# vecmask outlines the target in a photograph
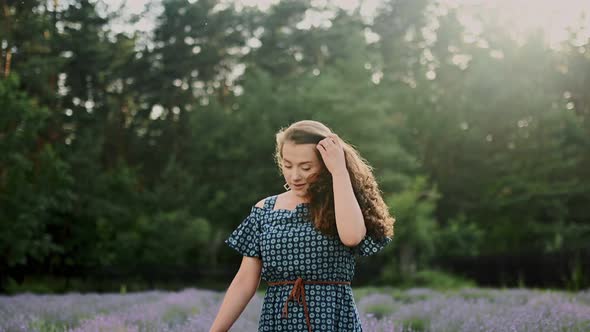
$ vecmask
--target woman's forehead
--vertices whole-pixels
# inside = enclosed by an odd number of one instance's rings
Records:
[[[285,161],[299,163],[308,162],[312,162],[317,161],[316,148],[316,144],[295,144],[290,142],[286,142],[283,146],[282,153],[282,157]]]

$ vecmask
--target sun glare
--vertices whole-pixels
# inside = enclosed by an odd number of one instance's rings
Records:
[[[443,7],[457,8],[460,12],[459,19],[465,27],[467,38],[474,38],[482,32],[482,25],[478,18],[496,12],[503,25],[516,41],[524,41],[530,33],[541,30],[544,34],[547,43],[553,48],[558,48],[560,43],[570,38],[576,46],[586,45],[590,36],[590,0],[442,0],[432,0],[432,4],[437,4]],[[338,6],[348,11],[359,9],[361,14],[370,21],[372,16],[378,14],[379,5],[386,0],[312,0],[310,4],[320,7],[329,4]],[[330,19],[326,13],[310,11],[298,28],[308,28],[312,26],[330,26]],[[256,6],[262,10],[266,10],[271,6],[279,2],[279,0],[218,0],[226,4],[235,3],[239,7]],[[127,1],[125,10],[131,14],[139,14],[148,0]],[[146,30],[153,26],[153,18],[146,17],[134,27]],[[116,8],[125,0],[105,0],[111,9]]]
[[[438,2],[453,8],[458,8],[461,13],[460,19],[469,34],[478,34],[482,27],[476,16],[484,16],[486,11],[497,12],[502,23],[516,41],[523,41],[531,32],[542,31],[548,44],[553,48],[558,48],[560,43],[570,38],[573,32],[574,37],[573,42],[580,45],[586,44],[590,35],[590,1],[584,0],[486,0],[442,0]]]

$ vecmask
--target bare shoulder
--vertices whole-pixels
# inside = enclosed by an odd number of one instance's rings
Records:
[[[282,193],[280,194],[268,196],[262,199],[255,204],[256,207],[263,208],[265,203],[267,199],[270,199],[275,196],[279,197],[283,195],[285,193]]]
[[[262,208],[264,207],[264,203],[267,198],[265,198],[259,201],[254,205],[257,207]]]

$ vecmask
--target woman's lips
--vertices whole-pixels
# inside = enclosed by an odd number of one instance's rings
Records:
[[[301,189],[303,188],[305,184],[298,184],[300,185],[293,184],[293,187],[296,189]]]

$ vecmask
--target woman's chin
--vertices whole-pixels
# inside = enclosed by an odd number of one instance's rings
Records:
[[[293,189],[293,193],[297,195],[298,196],[305,196],[307,193],[307,191],[305,187],[304,188],[298,189]]]

